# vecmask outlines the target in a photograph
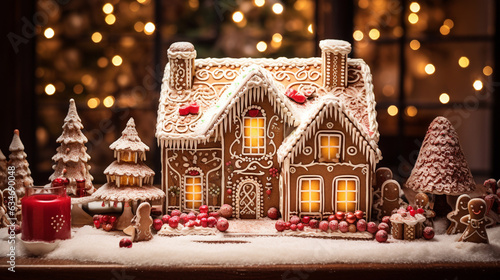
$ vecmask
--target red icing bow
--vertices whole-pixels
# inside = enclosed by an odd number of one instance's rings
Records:
[[[200,106],[195,102],[194,102],[190,104],[179,108],[179,113],[181,116],[185,116],[189,114],[198,114],[199,112]]]
[[[307,98],[303,93],[299,93],[297,90],[290,88],[286,91],[285,95],[290,98],[296,102],[301,104],[304,103]]]

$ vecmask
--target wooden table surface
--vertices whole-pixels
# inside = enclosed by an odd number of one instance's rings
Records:
[[[286,279],[291,280],[314,279],[364,279],[368,280],[375,279],[416,279],[420,280],[435,279],[446,279],[450,280],[461,279],[486,279],[491,280],[500,279],[500,262],[476,263],[443,263],[421,264],[334,264],[298,265],[242,266],[238,267],[216,266],[168,267],[160,267],[156,266],[148,267],[141,266],[135,267],[109,263],[79,262],[68,260],[51,260],[40,258],[16,258],[16,273],[8,271],[7,258],[3,257],[0,260],[0,279],[36,279],[41,280],[68,279],[72,280],[83,279],[135,280],[142,279],[217,279],[221,280],[234,279]]]

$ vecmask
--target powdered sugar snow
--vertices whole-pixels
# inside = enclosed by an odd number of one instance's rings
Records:
[[[457,242],[459,235],[436,235],[432,241],[419,240],[407,242],[390,238],[387,244],[374,241],[356,241],[290,237],[227,237],[220,233],[214,236],[193,236],[167,237],[155,235],[151,241],[134,243],[132,248],[119,248],[119,240],[124,237],[115,233],[96,229],[88,226],[74,230],[72,239],[63,241],[54,251],[45,256],[49,259],[66,259],[86,261],[111,262],[130,266],[149,265],[172,266],[209,265],[251,265],[345,263],[411,263],[500,261],[500,227],[489,229],[487,231],[491,244],[480,244]],[[5,256],[8,252],[8,242],[0,242],[0,255]],[[17,242],[18,256],[27,256],[26,252],[21,244]],[[0,232],[0,239],[4,241],[8,238],[7,231],[4,227]]]

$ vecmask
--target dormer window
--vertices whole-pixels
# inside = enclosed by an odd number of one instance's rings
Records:
[[[119,151],[119,156],[118,160],[122,162],[135,163],[137,163],[138,155],[138,153],[137,152],[127,151]]]
[[[317,140],[317,157],[318,161],[323,162],[340,162],[342,157],[342,145],[343,141],[342,134],[338,133],[319,133]]]
[[[243,119],[243,155],[261,155],[265,154],[266,149],[265,148],[266,143],[265,134],[265,126],[266,120],[262,113],[260,109],[249,109]]]

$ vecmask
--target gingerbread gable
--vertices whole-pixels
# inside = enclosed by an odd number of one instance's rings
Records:
[[[174,43],[169,50],[169,62],[165,69],[158,112],[156,135],[160,145],[178,149],[191,149],[202,143],[206,143],[212,136],[216,138],[230,127],[226,123],[254,101],[262,100],[266,93],[276,113],[286,122],[294,127],[309,124],[310,112],[322,102],[321,96],[335,96],[343,106],[343,112],[350,116],[352,122],[361,132],[368,144],[376,150],[379,134],[376,119],[375,102],[369,67],[360,59],[347,59],[347,54],[350,50],[350,46],[346,47],[345,42],[334,40],[324,40],[320,46],[323,52],[322,57],[302,59],[298,58],[258,59],[245,58],[237,59],[230,58],[218,59],[194,59],[196,52],[192,46],[185,43]],[[286,91],[290,88],[313,95],[302,104],[297,103],[285,96]],[[194,102],[200,106],[199,113],[181,116],[178,109]],[[340,52],[340,59],[327,60],[331,52]],[[324,69],[333,68],[330,72]],[[325,82],[326,77],[330,83]]]

